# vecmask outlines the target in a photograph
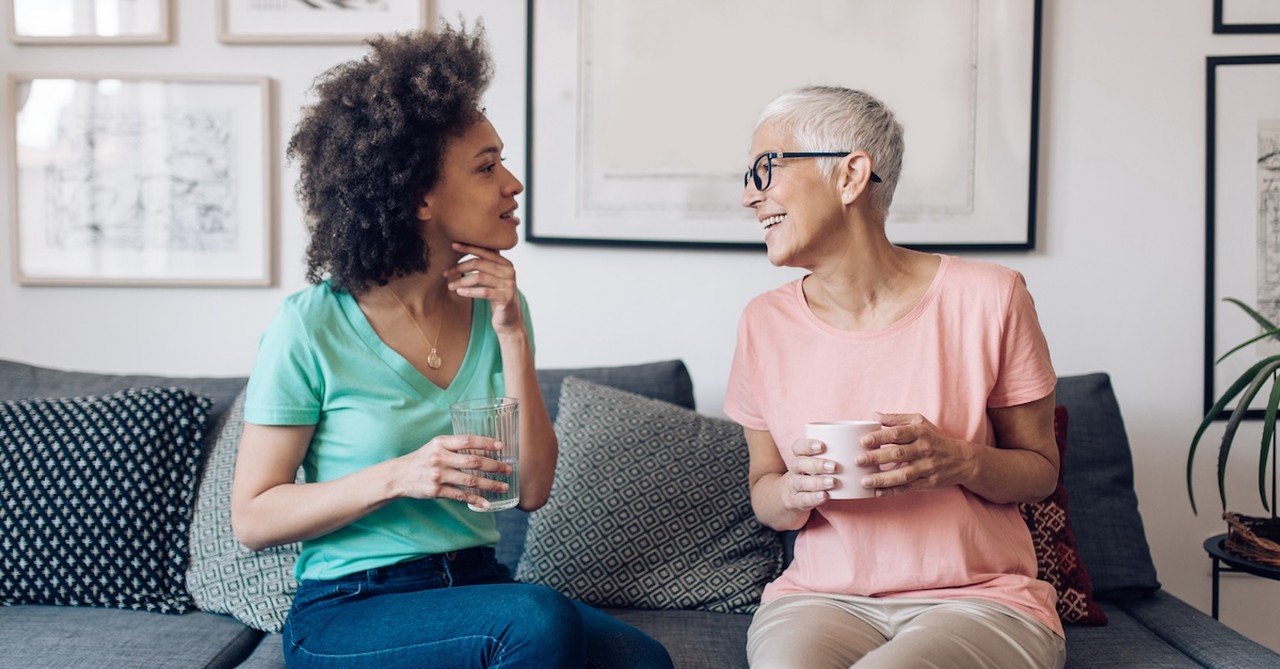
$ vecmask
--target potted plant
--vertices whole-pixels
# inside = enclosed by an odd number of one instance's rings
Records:
[[[1209,426],[1222,417],[1227,418],[1218,452],[1217,478],[1219,495],[1225,518],[1230,526],[1226,547],[1236,553],[1272,564],[1280,564],[1280,523],[1277,519],[1276,498],[1276,422],[1280,407],[1280,382],[1272,383],[1262,417],[1258,480],[1259,492],[1263,507],[1271,513],[1271,518],[1257,518],[1226,512],[1226,465],[1238,428],[1248,413],[1250,406],[1269,381],[1275,381],[1280,375],[1280,353],[1261,358],[1242,373],[1209,408],[1192,441],[1187,460],[1187,488],[1193,511],[1197,513],[1192,478],[1194,458],[1201,439]],[[1233,354],[1259,341],[1270,338],[1280,341],[1280,328],[1253,308],[1234,298],[1224,300],[1240,307],[1261,327],[1261,333],[1246,340],[1228,351],[1216,360],[1216,365]],[[1269,500],[1267,489],[1268,460],[1270,460],[1271,487]]]

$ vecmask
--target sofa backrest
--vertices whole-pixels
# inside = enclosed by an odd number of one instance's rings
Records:
[[[1149,550],[1134,488],[1133,464],[1128,438],[1109,375],[1101,373],[1059,377],[1055,401],[1068,409],[1068,440],[1064,465],[1064,480],[1069,498],[1070,521],[1079,554],[1093,583],[1095,598],[1103,600],[1125,600],[1147,595],[1160,587]]]
[[[205,424],[210,427],[203,442],[208,446],[218,435],[212,427],[217,425],[247,381],[246,377],[176,377],[149,375],[108,374],[60,370],[7,360],[0,360],[0,401],[47,398],[95,396],[137,387],[179,387],[214,400]]]

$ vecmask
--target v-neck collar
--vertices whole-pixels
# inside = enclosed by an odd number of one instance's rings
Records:
[[[446,405],[458,400],[464,389],[464,379],[470,376],[470,368],[475,365],[474,356],[478,355],[482,342],[482,332],[485,325],[484,305],[488,304],[481,300],[472,300],[468,345],[462,362],[449,385],[442,388],[426,377],[404,357],[384,342],[378,335],[355,299],[349,292],[339,291],[338,299],[345,316],[369,350],[393,371],[424,400],[432,400]]]

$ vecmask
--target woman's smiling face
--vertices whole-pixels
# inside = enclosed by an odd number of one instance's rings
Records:
[[[742,205],[754,210],[762,228],[770,262],[776,266],[811,267],[825,240],[833,241],[832,234],[843,220],[838,193],[833,182],[821,174],[818,161],[811,158],[778,158],[773,160],[772,179],[764,191],[758,190],[752,179],[748,178],[742,196]],[[763,124],[754,133],[749,156],[751,162],[763,153],[807,150],[796,145],[796,140],[773,124]]]

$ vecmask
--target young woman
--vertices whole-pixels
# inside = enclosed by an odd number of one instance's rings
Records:
[[[511,466],[467,451],[497,449],[494,440],[451,434],[449,405],[464,398],[510,396],[520,401],[519,507],[533,511],[549,498],[558,446],[536,380],[532,328],[513,265],[501,253],[517,243],[516,197],[524,187],[503,163],[501,139],[478,105],[492,76],[482,28],[445,27],[435,31],[378,38],[364,58],[333,67],[317,83],[318,100],[305,109],[287,150],[301,167],[298,191],[309,218],[308,287],[288,298],[263,336],[246,395],[245,422],[233,490],[233,524],[239,541],[254,549],[301,540],[297,572],[300,584],[284,629],[284,654],[290,667],[582,667],[671,667],[665,649],[642,633],[542,586],[515,583],[491,549],[498,537],[493,516],[467,507],[487,505],[479,490],[501,490],[506,485],[472,472],[508,472]],[[294,482],[300,465],[306,481]]]

